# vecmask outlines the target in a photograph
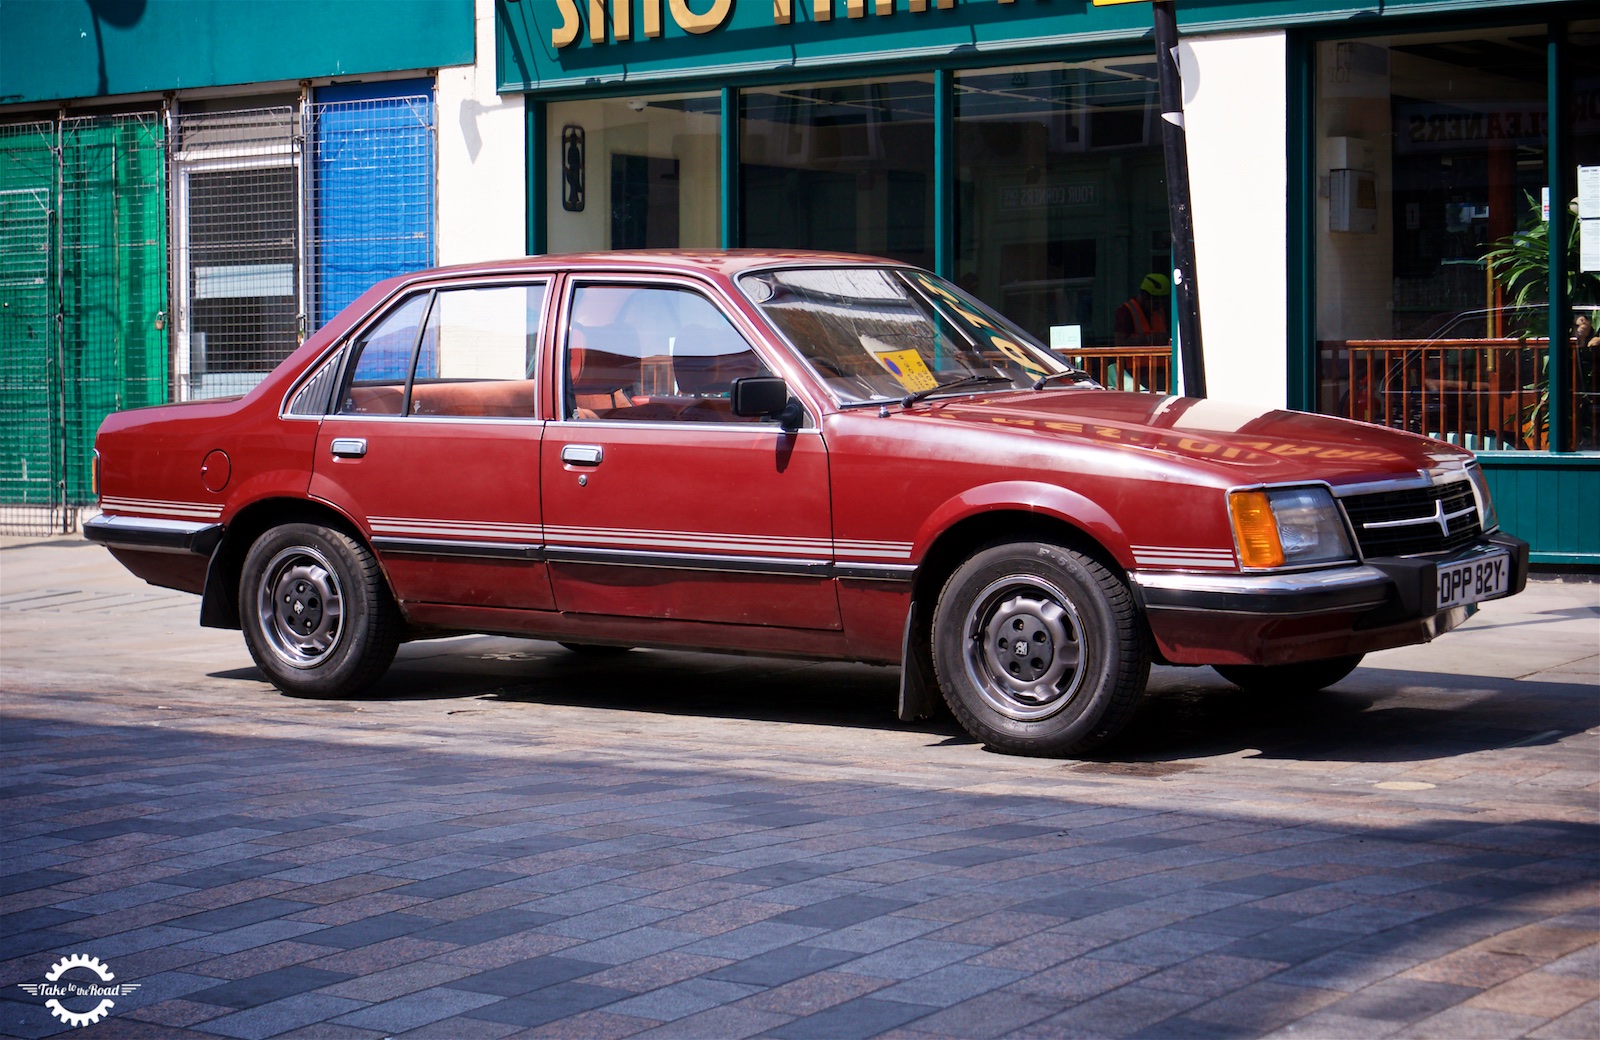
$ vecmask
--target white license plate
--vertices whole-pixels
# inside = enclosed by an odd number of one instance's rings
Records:
[[[1505,595],[1509,589],[1510,558],[1508,553],[1498,553],[1453,564],[1441,566],[1437,569],[1437,607],[1440,609],[1474,603]]]

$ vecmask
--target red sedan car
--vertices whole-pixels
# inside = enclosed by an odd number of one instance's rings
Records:
[[[901,664],[901,717],[926,715],[939,695],[976,739],[1021,754],[1081,754],[1113,736],[1133,714],[1152,662],[1212,666],[1238,684],[1314,690],[1344,678],[1367,651],[1428,640],[1462,622],[1478,602],[1519,592],[1527,576],[1527,544],[1499,532],[1484,480],[1470,452],[1410,434],[1326,417],[1105,390],[959,288],[917,268],[860,256],[741,252],[551,256],[422,272],[376,285],[242,398],[162,406],[109,416],[96,440],[102,512],[84,531],[148,582],[201,594],[200,624],[241,629],[260,670],[287,693],[352,696],[381,676],[404,639],[467,631],[554,639],[574,648],[651,646]]]

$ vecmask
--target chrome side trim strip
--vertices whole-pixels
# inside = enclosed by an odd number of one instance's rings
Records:
[[[545,559],[543,546],[513,543],[475,542],[412,538],[374,537],[371,544],[378,552],[403,555],[444,556],[455,558],[474,558],[539,562]]]
[[[666,569],[790,576],[832,577],[834,565],[827,560],[718,556],[648,551],[546,546],[544,555],[551,562]]]
[[[916,567],[912,565],[846,563],[836,563],[833,568],[835,576],[841,579],[909,583],[914,579]]]

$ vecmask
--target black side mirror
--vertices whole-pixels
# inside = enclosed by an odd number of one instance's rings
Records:
[[[731,405],[733,414],[740,417],[778,418],[784,430],[797,429],[804,414],[800,404],[789,396],[786,383],[780,376],[755,376],[735,378],[731,385]]]

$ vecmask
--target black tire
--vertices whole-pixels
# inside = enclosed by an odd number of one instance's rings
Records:
[[[939,598],[931,627],[935,669],[943,697],[962,726],[975,738],[998,750],[1032,756],[1082,754],[1111,740],[1131,718],[1147,683],[1151,657],[1149,632],[1125,582],[1092,557],[1048,542],[1022,542],[993,545],[974,554],[949,577]]]
[[[295,523],[270,529],[257,539],[246,556],[240,580],[239,606],[243,632],[252,657],[273,684],[286,693],[314,697],[340,697],[358,694],[383,674],[394,658],[402,630],[400,615],[377,561],[366,547],[344,533],[313,524]]]
[[[559,645],[576,655],[592,658],[604,658],[617,656],[630,652],[632,647],[558,641]]]
[[[1274,666],[1238,665],[1213,665],[1213,669],[1226,680],[1248,692],[1276,692],[1309,693],[1319,691],[1337,683],[1349,675],[1361,662],[1364,655],[1356,654],[1346,656]]]

